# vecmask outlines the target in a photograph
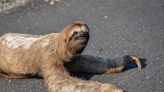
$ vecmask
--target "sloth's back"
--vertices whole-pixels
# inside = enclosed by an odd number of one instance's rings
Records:
[[[15,78],[21,78],[35,75],[36,74],[40,71],[38,70],[39,66],[39,59],[42,58],[38,55],[36,54],[39,54],[39,50],[35,49],[37,48],[32,48],[33,45],[37,44],[41,44],[42,48],[43,47],[47,45],[48,45],[48,41],[46,39],[42,41],[39,43],[38,42],[42,39],[49,35],[44,36],[40,35],[33,35],[25,34],[13,33],[9,33],[2,36],[1,35],[0,42],[0,76],[10,77]]]
[[[38,39],[42,36],[38,35],[33,35],[25,34],[13,33],[9,33],[7,34],[2,36],[0,40],[1,44],[9,48],[13,49],[16,48],[14,49],[22,47],[27,48],[31,46],[29,45],[32,45],[35,41],[40,40]]]

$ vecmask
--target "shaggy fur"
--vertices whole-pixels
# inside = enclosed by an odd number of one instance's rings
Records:
[[[77,63],[90,56],[80,56],[81,53],[87,44],[89,37],[89,29],[87,25],[85,23],[81,22],[76,22],[66,26],[62,32],[58,33],[54,33],[46,35],[32,35],[24,34],[10,33],[5,35],[0,38],[0,76],[2,76],[12,78],[22,78],[31,77],[37,75],[38,75],[44,78],[45,84],[49,92],[123,92],[121,88],[115,85],[111,84],[103,84],[98,82],[92,81],[86,81],[71,77],[67,71],[64,66],[66,64],[71,63],[72,60]],[[114,63],[111,63],[107,64],[112,67],[101,69],[104,71],[101,71],[98,69],[94,71],[91,68],[91,72],[99,72],[101,73],[108,72],[106,73],[113,71],[113,72],[117,72],[118,71],[108,70],[110,68],[116,69],[121,66],[125,65],[130,61],[131,57],[129,57],[128,60],[125,57],[121,64],[119,63],[114,66],[111,65]],[[88,72],[91,67],[92,66],[85,67],[85,69],[78,70],[77,64],[73,63],[72,66],[77,68],[73,69],[79,71],[84,71]],[[122,68],[118,70],[122,72]],[[100,62],[102,60],[100,60],[96,62]]]

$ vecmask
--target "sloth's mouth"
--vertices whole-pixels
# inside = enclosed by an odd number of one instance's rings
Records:
[[[88,37],[89,35],[89,33],[87,32],[79,32],[78,35],[80,37]]]
[[[89,33],[87,32],[82,31],[80,32],[75,33],[74,38],[77,39],[81,39],[85,38],[88,39],[89,37]]]

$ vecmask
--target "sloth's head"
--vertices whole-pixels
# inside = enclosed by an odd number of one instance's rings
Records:
[[[65,36],[66,46],[66,47],[70,53],[74,55],[76,54],[80,54],[84,49],[87,44],[87,43],[89,39],[89,29],[87,25],[88,24],[86,24],[83,22],[76,22],[71,24],[70,24],[67,26],[65,28],[63,32]]]

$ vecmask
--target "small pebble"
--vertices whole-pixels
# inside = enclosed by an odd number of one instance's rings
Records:
[[[18,23],[21,23],[21,20],[18,20]]]
[[[10,83],[11,83],[11,80],[7,81]]]
[[[157,59],[158,60],[161,58],[158,56]]]
[[[25,86],[27,85],[22,85],[23,88],[27,87]]]
[[[52,5],[54,5],[54,2],[52,1],[49,3]]]
[[[39,22],[36,22],[36,25],[39,25]]]
[[[72,5],[69,3],[66,5],[69,7]]]
[[[151,76],[146,76],[146,79],[149,79],[150,77]]]
[[[104,8],[100,6],[99,9],[102,10]]]
[[[104,16],[105,19],[109,18],[107,17],[109,16]]]

